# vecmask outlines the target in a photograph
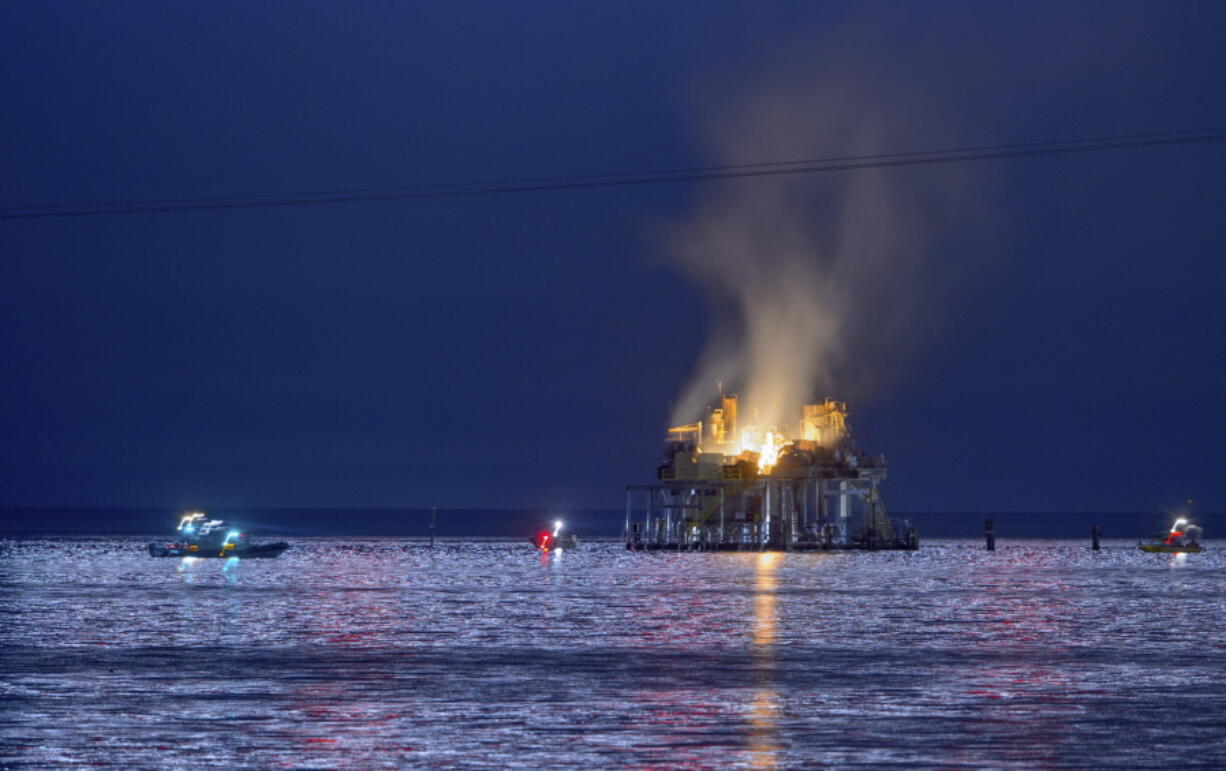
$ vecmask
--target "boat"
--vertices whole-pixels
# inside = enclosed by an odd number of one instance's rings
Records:
[[[1155,536],[1151,543],[1138,543],[1139,550],[1149,553],[1163,553],[1174,554],[1199,553],[1205,550],[1199,543],[1199,539],[1202,533],[1202,528],[1189,522],[1186,518],[1179,518],[1173,524],[1169,532]]]
[[[151,557],[234,558],[276,558],[290,547],[288,542],[257,543],[248,534],[226,528],[221,520],[207,519],[203,513],[193,512],[181,518],[177,531],[178,539],[167,543],[148,543],[148,550]]]
[[[579,539],[572,534],[563,536],[562,531],[564,524],[562,520],[555,520],[552,531],[543,528],[528,539],[539,551],[546,552],[556,549],[577,548]]]

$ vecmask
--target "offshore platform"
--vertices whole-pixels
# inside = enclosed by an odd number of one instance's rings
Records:
[[[803,406],[794,425],[766,429],[741,423],[737,396],[721,393],[716,404],[708,407],[703,421],[669,428],[657,483],[627,486],[624,544],[630,550],[917,550],[918,534],[909,522],[898,523],[888,516],[878,488],[887,471],[884,456],[870,456],[857,449],[847,424],[847,404],[831,400]]]

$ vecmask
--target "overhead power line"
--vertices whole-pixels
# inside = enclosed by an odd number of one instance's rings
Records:
[[[0,220],[56,218],[191,211],[283,207],[510,194],[551,191],[807,174],[879,168],[918,166],[1162,146],[1198,144],[1226,141],[1226,129],[1135,134],[1068,140],[966,147],[951,149],[865,155],[589,175],[545,177],[384,187],[351,188],[280,193],[38,205],[0,208]]]

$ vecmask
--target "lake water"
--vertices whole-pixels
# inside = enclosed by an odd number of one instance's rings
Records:
[[[0,541],[0,766],[80,764],[348,767],[412,766],[481,767],[787,768],[820,764],[967,767],[1226,766],[1226,557],[1221,550],[1181,557],[1141,554],[1132,543],[1109,541],[1097,555],[1082,541],[1008,541],[989,554],[978,541],[928,541],[917,553],[629,553],[610,541],[542,556],[520,541],[445,541],[432,550],[407,539],[299,540],[281,559],[236,564],[149,558],[142,538],[92,538]]]

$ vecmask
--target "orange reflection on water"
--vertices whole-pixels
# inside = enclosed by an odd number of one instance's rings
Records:
[[[755,566],[755,588],[753,642],[756,651],[773,646],[776,636],[776,595],[777,581],[775,573],[780,555],[778,552],[764,552],[757,555]]]
[[[778,727],[780,708],[779,694],[775,686],[775,669],[774,650],[777,620],[777,584],[776,571],[780,557],[778,552],[764,552],[757,555],[755,565],[755,586],[752,643],[751,649],[754,693],[748,712],[749,761],[752,768],[775,768],[778,764],[778,754],[781,748],[778,737]]]

